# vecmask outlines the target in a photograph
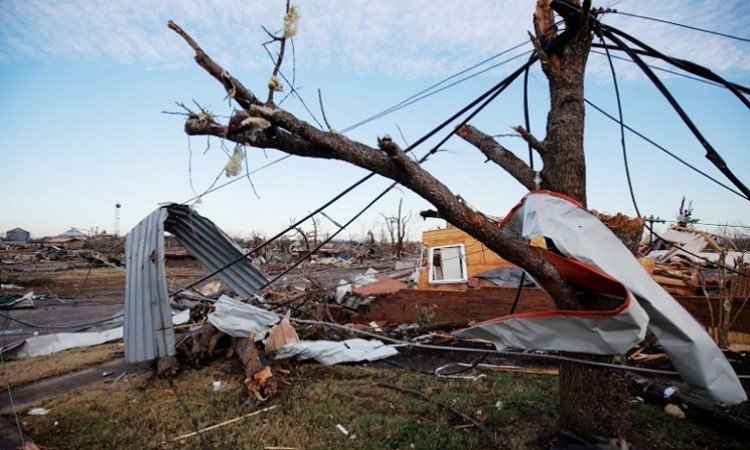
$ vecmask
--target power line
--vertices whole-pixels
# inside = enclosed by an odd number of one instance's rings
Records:
[[[750,226],[743,225],[723,224],[712,223],[696,222],[692,222],[692,224],[707,226],[736,228],[750,229]],[[671,220],[655,219],[654,222],[661,223],[682,223],[676,220]]]
[[[701,28],[664,19],[624,12],[616,10],[611,10],[606,12],[608,12],[636,18],[668,24],[681,27],[688,29],[719,36],[744,42],[750,42],[750,39],[728,34],[712,30]]]
[[[260,171],[266,168],[274,165],[292,156],[291,154],[287,154],[243,175],[237,177],[224,183],[209,189],[205,191],[201,194],[187,200],[181,203],[182,206],[188,203],[204,196],[215,191],[232,184]]]
[[[81,328],[115,321],[119,317],[123,316],[123,313],[118,313],[113,316],[108,318],[86,323],[65,325],[51,325],[31,323],[8,314],[0,312],[0,316],[5,318],[33,328],[48,329],[72,329]]]
[[[623,123],[622,125],[629,131],[663,152],[687,167],[705,177],[711,181],[731,192],[744,199],[748,199],[743,194],[713,177],[689,163],[680,157],[628,125]],[[618,119],[607,112],[589,100],[584,97],[584,102],[585,102],[606,117],[617,123],[621,123]]]
[[[706,156],[743,194],[750,202],[750,190],[732,171],[720,155],[706,139],[659,78],[655,75],[639,56],[628,47],[617,35],[621,35],[626,39],[631,40],[627,34],[608,26],[602,24],[601,29],[604,35],[620,47],[633,59],[652,82],[663,95],[678,115],[700,143],[706,151]],[[740,97],[744,98],[741,94],[737,93]]]
[[[711,81],[698,77],[675,71],[661,67],[649,64],[648,66],[652,69],[671,74],[695,81],[721,88],[727,88],[719,83]],[[610,58],[631,63],[635,63],[632,60],[615,55],[609,54]],[[591,47],[602,48],[606,48],[610,50],[614,49],[610,46],[602,46],[594,43]],[[607,56],[607,53],[595,50],[591,50],[592,53],[604,56]]]
[[[619,119],[620,139],[624,165],[628,186],[629,192],[633,206],[638,217],[641,217],[640,211],[637,204],[635,195],[629,166],[626,143],[625,140],[625,132],[621,99],[615,68],[608,48],[605,46],[605,50],[612,76],[613,83]],[[601,31],[601,27],[595,21],[595,31],[604,45],[604,38]]]
[[[535,55],[515,71],[446,120],[405,149],[403,153],[408,153],[431,137],[435,135],[443,128],[472,108],[477,107],[474,111],[469,114],[459,125],[455,127],[427,153],[416,162],[421,165],[430,155],[435,154],[444,143],[457,133],[458,129],[465,125],[499,95],[522,73],[538,59]],[[211,273],[171,294],[171,296],[191,288],[244,259],[251,254],[257,251],[316,214],[320,212],[358,186],[374,176],[376,172],[372,172],[343,191],[328,202],[302,219],[250,251],[245,253],[235,260],[228,263]],[[546,49],[570,38],[572,32],[566,29],[544,48]],[[385,194],[392,187],[388,187],[379,197]],[[309,252],[303,259],[309,258],[313,252]]]
[[[419,164],[433,154],[449,139],[455,134],[460,126],[464,125],[483,109],[510,85],[512,81],[516,78],[528,67],[536,61],[536,57],[531,57],[528,62],[457,112],[427,133],[403,151],[408,153],[434,135],[475,106],[480,105],[458,126],[453,128],[450,133],[437,144],[426,154],[420,159]],[[191,288],[244,259],[251,254],[263,248],[295,227],[322,211],[357,187],[376,175],[375,171],[370,173],[347,188],[330,200],[300,220],[291,225],[276,235],[248,252],[243,253],[240,257],[185,287],[171,294],[171,296]],[[563,38],[567,39],[569,35],[564,31],[555,41]],[[312,256],[309,253],[306,257]]]
[[[341,133],[345,133],[387,115],[402,109],[413,104],[430,97],[450,88],[489,71],[514,60],[520,57],[533,52],[533,50],[529,50],[504,60],[472,74],[462,78],[442,87],[441,88],[401,103],[396,106],[389,108],[342,130]]]
[[[422,90],[373,115],[345,128],[341,130],[341,133],[345,133],[361,126],[371,121],[407,106],[406,103],[428,92],[452,79],[489,62],[497,58],[514,50],[529,44],[528,40],[515,45],[510,48],[495,54],[467,68],[461,70]],[[469,78],[465,78],[458,82],[464,81]],[[491,67],[492,68],[497,67],[497,64]]]
[[[458,76],[463,74],[488,62],[523,46],[529,43],[529,41],[524,41],[508,49],[498,53],[456,73],[455,73],[432,85],[369,117],[341,130],[341,133],[345,133],[365,124],[415,103],[477,76],[515,59],[523,55],[534,52],[528,51],[499,62],[479,71],[458,80],[437,90],[430,92],[433,89]],[[553,24],[542,36],[558,31],[556,27],[564,22],[562,20]]]

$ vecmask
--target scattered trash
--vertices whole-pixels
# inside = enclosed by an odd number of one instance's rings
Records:
[[[343,434],[346,436],[349,436],[349,431],[344,427],[340,424],[336,424],[336,428]]]
[[[36,416],[40,416],[48,414],[50,410],[45,408],[39,407],[35,408],[33,408],[29,410],[27,414],[30,415]]]
[[[122,379],[123,379],[126,374],[126,373],[124,370],[119,376],[115,378],[112,382],[107,388],[107,389],[111,388]]]
[[[224,288],[221,281],[214,281],[207,284],[197,291],[202,295],[208,297],[216,295],[222,292]]]
[[[682,409],[677,405],[670,403],[665,406],[664,411],[668,414],[674,417],[681,418],[679,419],[684,419],[686,416]]]
[[[527,194],[504,223],[504,232],[519,238],[530,239],[541,236],[552,241],[562,256],[548,251],[543,253],[550,262],[565,269],[570,281],[594,292],[605,289],[623,300],[619,307],[608,312],[599,311],[593,316],[578,312],[570,313],[557,310],[521,315],[500,316],[454,334],[461,337],[492,340],[498,348],[513,347],[604,354],[622,354],[643,340],[647,326],[654,334],[679,373],[700,394],[715,401],[730,404],[742,403],[747,397],[736,374],[724,355],[700,324],[670,295],[653,280],[640,263],[617,237],[597,218],[573,202],[548,193],[541,192]]]
[[[30,291],[23,295],[13,294],[0,297],[0,309],[12,309],[33,308],[35,307],[34,300],[35,296],[34,291]]]
[[[263,341],[266,352],[273,353],[285,345],[300,342],[299,336],[290,322],[290,314],[288,311],[283,319],[276,325],[271,328],[268,334],[268,338]]]
[[[279,349],[275,359],[295,358],[299,361],[313,359],[324,365],[332,365],[350,362],[373,361],[390,357],[398,354],[396,348],[374,339],[368,340],[356,338],[343,341],[303,341],[293,344],[289,344]]]
[[[222,381],[215,381],[212,383],[213,389],[213,391],[218,391],[227,385]]]

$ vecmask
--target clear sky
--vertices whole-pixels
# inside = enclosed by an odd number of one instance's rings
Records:
[[[192,34],[208,53],[248,87],[264,95],[272,64],[260,44],[264,39],[261,24],[278,31],[283,14],[283,1],[61,1],[1,0],[0,5],[0,227],[0,233],[18,226],[30,230],[36,237],[60,233],[71,227],[113,229],[115,203],[121,203],[121,229],[124,233],[162,202],[193,198],[189,174],[190,148],[192,152],[192,180],[197,192],[206,189],[228,161],[218,140],[190,139],[183,132],[183,117],[160,113],[178,110],[173,102],[196,100],[220,116],[232,113],[220,85],[195,64],[185,43],[165,26],[171,18]],[[327,116],[333,127],[341,129],[383,109],[461,69],[527,39],[534,1],[300,1],[302,18],[295,44],[297,87],[317,117],[317,88],[322,88]],[[206,196],[198,209],[231,234],[246,235],[254,229],[271,234],[287,225],[291,217],[302,217],[366,172],[345,163],[292,157],[253,176],[259,200],[245,180]],[[695,215],[704,221],[750,224],[750,204],[687,169],[634,136],[627,135],[633,181],[642,212],[673,220],[682,195],[694,201]],[[750,185],[750,112],[726,90],[674,76],[662,78],[740,179]],[[485,163],[479,152],[455,137],[425,166],[472,205],[488,214],[503,215],[524,195],[524,189],[498,167]],[[726,181],[704,156],[705,152],[654,87],[630,63],[617,61],[626,122],[706,172]],[[696,61],[741,84],[750,85],[750,44],[623,16],[607,15],[604,20],[675,56]],[[348,133],[349,137],[373,145],[377,137],[387,133],[400,140],[397,124],[410,143],[518,66],[521,58]],[[628,193],[616,125],[588,108],[586,130],[589,206],[600,211],[634,213]],[[750,1],[623,1],[615,8],[750,37]],[[500,134],[523,122],[520,79],[471,123],[488,133]],[[616,109],[611,79],[604,57],[591,54],[585,96],[613,113]],[[354,236],[379,225],[379,212],[393,213],[401,196],[414,215],[430,205],[408,191],[393,191],[343,237]],[[378,177],[330,208],[329,215],[343,223],[389,182]],[[541,138],[548,104],[545,79],[537,67],[530,76],[532,128]],[[280,152],[250,149],[250,170],[281,156]],[[525,158],[526,146],[516,137],[501,138],[501,142]],[[290,98],[282,105],[306,120],[310,118],[297,99]],[[412,236],[436,224],[415,218]],[[290,76],[292,59],[288,57],[282,70]]]

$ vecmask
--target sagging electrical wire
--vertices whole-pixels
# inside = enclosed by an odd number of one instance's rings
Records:
[[[620,138],[623,160],[628,186],[629,192],[633,206],[638,217],[642,217],[636,201],[631,175],[630,171],[625,138],[625,132],[622,105],[618,82],[615,69],[608,47],[604,46],[612,76],[614,90],[615,94],[619,120]],[[605,44],[604,37],[598,22],[594,22],[594,30],[600,39],[602,44]]]
[[[654,141],[633,128],[626,124],[622,123],[623,126],[629,131],[663,152],[682,164],[699,174],[705,177],[716,184],[744,199],[748,199],[743,194],[738,191],[701,170],[684,160],[674,153]],[[584,102],[609,119],[617,123],[621,123],[618,119],[603,109],[586,98],[584,98]]]
[[[372,121],[394,112],[466,81],[524,55],[533,51],[525,52],[494,64],[486,68],[458,80],[437,90],[430,92],[437,87],[458,76],[485,64],[490,61],[526,45],[531,42],[526,40],[479,62],[471,66],[453,74],[434,84],[414,94],[379,112],[341,130],[341,133],[345,133]],[[557,31],[557,27],[565,21],[560,20],[552,25],[541,37]]]
[[[348,327],[337,323],[315,320],[291,318],[291,322],[310,325],[319,325],[355,334],[366,336],[384,341],[399,347],[466,353],[474,353],[512,357],[520,357],[552,361],[572,362],[595,367],[666,376],[679,376],[678,372],[674,371],[646,368],[642,367],[588,360],[564,355],[531,352],[523,353],[482,348],[459,347],[423,344],[397,339],[371,332]],[[740,379],[750,379],[750,375],[739,375]]]
[[[678,67],[700,76],[720,82],[729,89],[750,108],[750,103],[733,85],[706,68],[690,62],[672,58],[659,52],[620,30],[599,21],[595,14],[591,14],[590,18],[592,22],[606,38],[610,40],[623,51],[635,62],[662,94],[675,111],[706,151],[706,156],[744,195],[750,202],[750,189],[736,176],[713,146],[708,142],[700,131],[663,83],[637,53],[626,44],[619,36],[633,43],[652,55]],[[565,17],[577,16],[581,14],[581,8],[573,4],[557,0],[553,0],[551,5],[554,10]]]
[[[119,313],[107,318],[96,321],[78,324],[60,325],[35,324],[13,316],[12,315],[0,312],[0,317],[3,317],[29,327],[40,329],[77,329],[91,326],[119,321],[118,319],[124,316],[124,313]]]
[[[745,38],[738,36],[707,29],[697,27],[673,21],[647,16],[621,11],[614,9],[606,10],[607,13],[611,13],[652,21],[663,23],[688,29],[714,35],[720,36],[726,38],[744,42],[750,42],[750,38]]]

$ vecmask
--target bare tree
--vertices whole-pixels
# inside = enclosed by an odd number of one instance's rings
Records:
[[[404,241],[408,233],[409,225],[412,216],[411,213],[405,216],[402,212],[402,208],[403,198],[399,200],[399,202],[396,216],[387,216],[384,214],[380,214],[383,218],[390,240],[393,249],[395,249],[396,255],[399,260],[402,256],[404,247]]]
[[[255,148],[272,148],[297,156],[342,160],[396,181],[430,202],[444,219],[467,233],[510,262],[524,268],[550,294],[559,309],[584,309],[574,289],[544,256],[541,250],[504,234],[493,219],[462,202],[449,188],[412,159],[390,138],[380,138],[376,149],[334,132],[322,131],[275,105],[271,94],[265,103],[206,54],[191,36],[171,21],[168,25],[194,49],[196,62],[223,85],[228,94],[242,109],[235,112],[226,125],[191,113],[184,126],[187,134],[216,136]],[[569,37],[547,53],[543,50],[557,35],[549,0],[538,0],[534,17],[535,34],[532,38],[549,85],[550,103],[545,139],[540,140],[520,126],[515,128],[542,159],[541,188],[559,192],[586,204],[586,186],[584,148],[584,108],[583,95],[585,67],[592,40],[589,14],[590,2],[585,0],[580,15],[565,20]],[[609,371],[571,363],[561,367],[560,386],[560,414],[562,426],[583,435],[623,435],[628,422],[625,379]],[[476,147],[488,158],[530,190],[535,188],[535,172],[526,163],[485,133],[468,124],[459,130],[459,136]],[[601,309],[612,305],[601,298]],[[274,37],[283,44],[286,37]]]
[[[686,199],[683,195],[678,212],[677,223],[679,227],[687,228],[692,227],[696,223],[701,219],[693,218],[693,202],[690,200],[686,206]]]
[[[312,247],[309,237],[309,233],[304,230],[301,226],[295,226],[294,229],[300,237],[305,247],[305,251],[309,253]],[[290,218],[290,226],[298,221],[294,218]]]

